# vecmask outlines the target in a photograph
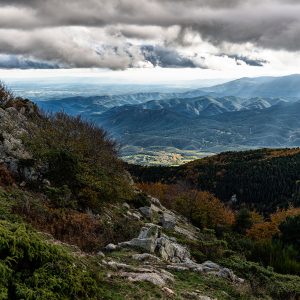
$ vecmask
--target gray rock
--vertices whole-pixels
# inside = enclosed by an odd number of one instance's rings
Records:
[[[168,229],[174,229],[176,225],[176,217],[172,214],[168,212],[164,212],[161,217],[160,222],[163,228]]]
[[[150,207],[144,206],[146,207],[140,207],[139,210],[142,214],[142,215],[151,220],[152,218],[152,211],[151,207]]]
[[[162,208],[162,206],[159,200],[159,199],[153,197],[149,197],[150,202],[155,205],[159,207],[160,208]]]
[[[128,203],[124,202],[122,205],[124,208],[129,209],[130,209],[130,207]]]
[[[141,230],[138,237],[126,242],[120,243],[119,242],[118,247],[133,247],[141,249],[149,253],[137,254],[132,257],[141,261],[151,259],[158,261],[160,260],[151,254],[157,253],[162,259],[170,263],[167,267],[167,269],[180,271],[189,270],[200,273],[204,272],[225,278],[233,282],[239,283],[243,283],[244,280],[236,276],[230,269],[221,267],[221,266],[211,261],[207,261],[202,264],[199,264],[191,260],[190,252],[187,248],[173,240],[169,237],[161,232],[162,227],[148,222]]]
[[[101,251],[100,251],[96,254],[99,256],[103,258],[105,257],[105,254]]]
[[[171,289],[167,287],[163,287],[162,290],[165,294],[166,293],[169,297],[171,297],[175,296],[175,292]]]
[[[150,223],[146,226],[142,228],[138,237],[131,240],[131,241],[119,243],[118,245],[122,247],[136,247],[151,253],[154,253],[157,243],[156,241],[158,237],[160,232],[160,228],[156,225]]]
[[[113,251],[118,249],[118,246],[112,243],[108,244],[105,248],[106,251]]]
[[[177,271],[185,271],[189,270],[189,268],[184,266],[176,265],[169,265],[168,264],[167,269]]]
[[[158,262],[162,261],[156,256],[148,253],[145,253],[141,254],[136,254],[131,257],[134,259],[140,261],[153,261]]]
[[[214,271],[218,271],[222,268],[219,265],[210,261],[207,261],[202,264],[204,271],[209,272]]]
[[[181,245],[176,243],[165,237],[160,237],[157,241],[158,248],[158,252],[163,259],[167,261],[174,262],[183,262],[190,259],[190,253],[187,248]]]
[[[155,273],[140,273],[126,272],[123,272],[119,273],[119,276],[129,278],[127,279],[133,282],[146,281],[158,286],[162,287],[166,285],[168,280],[172,280],[171,279],[161,274]]]

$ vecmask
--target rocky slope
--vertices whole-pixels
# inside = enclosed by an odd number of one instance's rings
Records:
[[[50,141],[44,135],[37,140],[33,133],[38,129],[36,118],[40,117],[33,103],[19,99],[3,104],[0,110],[0,213],[0,299],[25,299],[203,299],[265,299],[285,297],[297,297],[300,292],[297,276],[283,277],[240,259],[240,265],[236,263],[233,253],[226,251],[230,261],[219,259],[215,261],[210,260],[217,248],[223,253],[223,242],[218,240],[214,232],[197,228],[185,218],[161,205],[159,200],[143,194],[131,184],[121,182],[125,174],[119,166],[115,171],[113,166],[119,162],[107,155],[104,162],[95,155],[86,161],[85,152],[90,145],[90,140],[86,140],[86,131],[77,136],[75,130],[87,130],[93,134],[100,133],[77,119],[71,119],[63,116],[47,124],[47,132],[51,137]],[[108,154],[104,150],[111,151],[109,142],[104,139],[106,148],[100,149],[103,156]],[[51,123],[57,126],[60,140],[51,140],[57,127],[51,127]],[[262,279],[253,277],[253,272],[261,272]],[[37,141],[39,149],[27,147]],[[112,189],[119,186],[123,189],[117,193]],[[44,137],[50,149],[44,148]],[[69,150],[61,152],[59,146],[65,147]],[[200,250],[200,246],[208,253],[204,255]],[[275,280],[277,288],[270,288]],[[98,164],[101,169],[91,169]],[[258,283],[260,288],[264,287],[263,292],[257,288]],[[68,169],[67,176],[61,175]],[[103,138],[101,134],[92,136]],[[71,157],[66,154],[76,153]],[[101,193],[105,188],[108,193]],[[70,125],[74,127],[58,127]],[[116,176],[114,172],[122,173]]]

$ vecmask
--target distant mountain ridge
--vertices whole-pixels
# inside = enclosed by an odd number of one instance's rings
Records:
[[[296,74],[280,77],[267,77],[247,78],[247,77],[228,82],[223,84],[214,86],[210,88],[201,89],[201,91],[207,94],[210,94],[226,96],[249,97],[257,97],[255,96],[264,97],[300,97],[300,75]]]
[[[108,95],[88,97],[73,97],[42,102],[38,102],[39,106],[46,110],[55,111],[63,110],[72,115],[80,114],[85,118],[93,121],[107,130],[123,145],[142,147],[146,149],[154,146],[163,147],[174,147],[180,149],[215,152],[238,149],[265,147],[287,147],[300,146],[300,123],[299,119],[300,109],[300,74],[281,77],[271,77],[243,78],[208,88],[204,88],[181,93],[165,93],[153,92],[117,95]]]

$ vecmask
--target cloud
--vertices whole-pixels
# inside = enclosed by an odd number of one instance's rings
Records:
[[[193,61],[193,60],[189,58],[185,57],[174,50],[161,47],[159,46],[145,45],[141,47],[141,51],[144,56],[146,61],[148,61],[154,66],[173,68],[175,67],[190,68],[194,68],[198,66]]]
[[[245,45],[250,44],[252,48],[294,52],[300,51],[300,2],[296,0],[169,0],[58,0],[2,0],[0,7],[0,54],[21,56],[25,59],[34,59],[62,67],[105,67],[117,69],[151,64],[166,67],[204,67],[198,58],[206,54],[205,47],[214,50],[208,54],[220,55],[224,54],[231,58],[253,66],[265,65],[265,58],[250,59]],[[240,51],[235,53],[223,51],[229,45],[240,45]],[[191,55],[184,55],[187,51]]]
[[[259,67],[263,67],[264,65],[270,63],[266,60],[262,59],[258,59],[245,56],[241,55],[230,55],[222,54],[221,57],[226,57],[226,56],[230,58],[235,60],[237,64],[245,63],[246,65]]]

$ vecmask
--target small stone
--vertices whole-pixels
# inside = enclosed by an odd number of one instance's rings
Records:
[[[122,205],[124,208],[129,209],[130,209],[130,207],[128,203],[124,202]]]
[[[169,288],[167,287],[163,287],[162,290],[163,292],[167,294],[167,295],[171,297],[174,296],[175,296],[175,292]]]
[[[117,250],[118,246],[112,243],[108,244],[105,248],[105,250],[110,251],[112,251]]]
[[[103,258],[105,257],[105,254],[101,251],[100,251],[96,254],[99,256]]]

